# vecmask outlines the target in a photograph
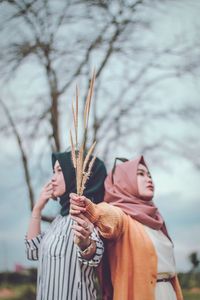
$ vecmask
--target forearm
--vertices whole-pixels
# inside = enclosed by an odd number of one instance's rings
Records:
[[[37,208],[34,208],[32,212],[27,233],[27,239],[32,239],[41,233],[41,210]]]
[[[107,239],[113,239],[119,236],[120,236],[123,231],[123,214],[122,210],[118,208],[104,202],[101,203],[97,205],[91,202],[92,201],[87,201],[85,214],[88,219],[94,224],[97,226],[101,235],[102,236]]]
[[[90,251],[85,251],[89,253],[87,254],[89,255],[81,253],[82,251],[79,250],[78,253],[78,258],[82,263],[92,267],[97,267],[99,264],[102,258],[104,250],[104,246],[102,241],[99,236],[98,231],[95,229],[94,229],[91,235],[91,240],[93,244],[92,247],[88,247],[91,249],[87,249]]]
[[[92,259],[94,255],[96,252],[96,242],[92,240],[91,241],[87,248],[83,249],[80,248],[79,252],[80,252],[81,257],[86,260],[88,260]]]

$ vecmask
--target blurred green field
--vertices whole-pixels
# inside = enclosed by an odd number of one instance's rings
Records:
[[[10,285],[1,286],[0,289],[0,300],[34,300],[36,299],[35,290],[35,285],[31,284],[26,284],[22,285],[18,285],[14,287]],[[200,291],[186,291],[186,290],[182,293],[184,293],[184,300],[200,300]],[[12,297],[11,295],[12,293]]]
[[[34,300],[36,299],[35,286],[34,284],[22,284],[14,286],[9,285],[5,285],[0,287],[0,300]]]
[[[200,291],[196,292],[192,291],[183,291],[184,299],[185,300],[200,300]]]

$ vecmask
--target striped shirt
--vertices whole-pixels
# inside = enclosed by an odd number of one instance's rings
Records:
[[[97,267],[102,257],[104,249],[103,247],[103,243],[100,239],[96,230],[93,231],[91,238],[96,241],[97,250],[94,256],[91,260],[85,260],[81,257],[78,246],[74,244],[73,239],[74,236],[71,227],[73,222],[69,216],[62,217],[60,214],[51,224],[49,230],[45,233],[40,234],[34,238],[29,240],[25,239],[25,241],[27,252],[27,258],[31,260],[39,260],[37,283],[37,300],[95,300],[97,296],[94,284],[95,280],[95,267]]]

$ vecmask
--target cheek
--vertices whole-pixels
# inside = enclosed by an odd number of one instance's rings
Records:
[[[60,190],[64,192],[65,192],[66,187],[65,189],[65,183],[64,178],[62,173],[59,177],[58,181]]]
[[[143,188],[144,184],[143,179],[142,177],[138,177],[137,179],[138,189],[139,194],[141,194],[143,192]]]

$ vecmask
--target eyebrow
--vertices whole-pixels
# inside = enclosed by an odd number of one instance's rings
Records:
[[[138,168],[137,172],[138,171],[146,172],[146,170]],[[147,173],[147,174],[151,176],[151,174],[148,170]]]
[[[62,167],[59,165],[55,166],[54,165],[54,169],[57,169]]]
[[[138,168],[137,171],[141,171],[146,172],[146,170]]]

